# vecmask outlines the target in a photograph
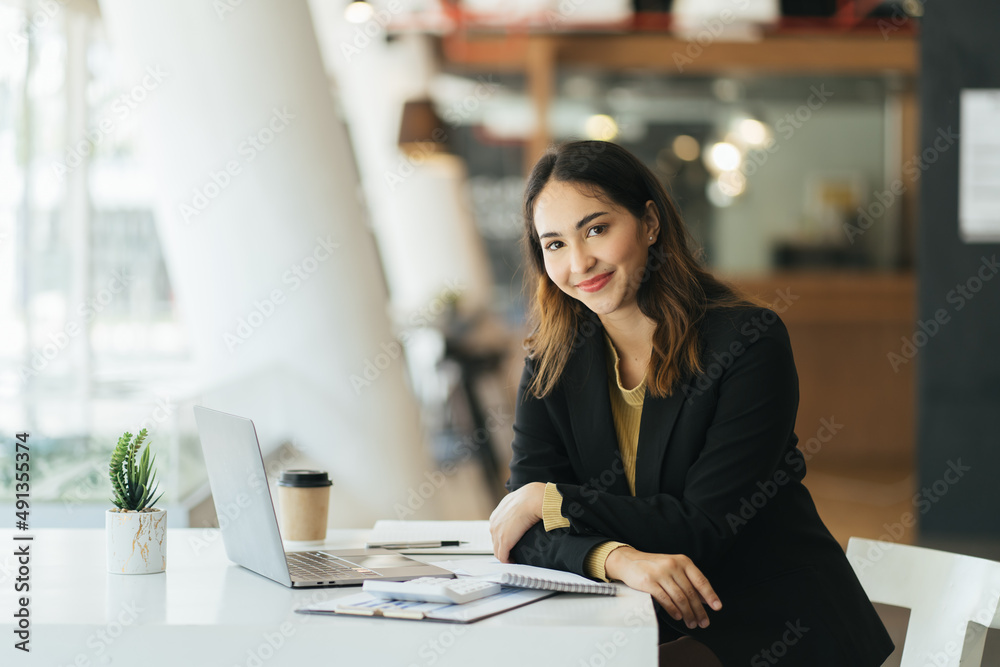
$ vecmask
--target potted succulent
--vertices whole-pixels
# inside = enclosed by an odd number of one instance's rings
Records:
[[[156,492],[155,472],[154,468],[155,456],[151,458],[148,442],[138,462],[135,458],[147,437],[147,429],[142,429],[135,438],[127,431],[119,440],[111,457],[109,473],[114,494],[111,500],[116,507],[106,511],[107,564],[109,572],[121,574],[145,574],[165,571],[166,562],[166,511],[153,507],[162,494],[153,497]]]

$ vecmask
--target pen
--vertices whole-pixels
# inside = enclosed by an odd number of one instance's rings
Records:
[[[384,542],[386,543],[372,542],[366,543],[367,548],[403,549],[420,548],[455,547],[468,542],[456,540],[437,540],[433,541],[395,542]]]

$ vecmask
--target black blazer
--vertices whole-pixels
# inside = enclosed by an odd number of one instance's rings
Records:
[[[704,373],[687,377],[671,397],[654,398],[647,392],[641,415],[635,478],[636,496],[630,494],[617,442],[610,403],[603,328],[597,316],[589,312],[579,328],[571,357],[556,389],[543,399],[535,399],[526,389],[534,374],[534,361],[526,357],[515,414],[510,491],[530,482],[555,482],[563,497],[562,512],[572,525],[546,533],[540,521],[511,550],[514,561],[586,574],[583,561],[593,546],[612,538],[647,552],[687,555],[704,572],[724,605],[718,612],[706,607],[710,627],[689,629],[680,621],[674,621],[655,603],[662,638],[686,634],[709,646],[726,666],[731,665],[879,666],[895,647],[840,547],[820,519],[808,490],[801,483],[806,466],[794,430],[798,400],[798,380],[787,330],[775,311],[761,307],[711,309],[699,325]],[[823,424],[803,424],[801,430],[817,432]]]

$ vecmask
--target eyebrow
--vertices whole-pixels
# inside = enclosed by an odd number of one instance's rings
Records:
[[[575,229],[578,230],[590,221],[600,216],[609,213],[605,211],[590,213],[575,224]],[[540,235],[538,239],[543,239],[549,237],[558,237],[562,235],[557,232],[547,232]]]

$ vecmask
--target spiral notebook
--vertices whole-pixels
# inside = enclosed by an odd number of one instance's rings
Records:
[[[579,575],[563,571],[527,565],[501,563],[494,558],[489,559],[470,559],[436,562],[435,565],[451,571],[460,576],[470,576],[498,583],[504,586],[525,589],[533,589],[562,592],[604,595],[617,595],[617,588],[615,584],[602,582],[595,582]]]

